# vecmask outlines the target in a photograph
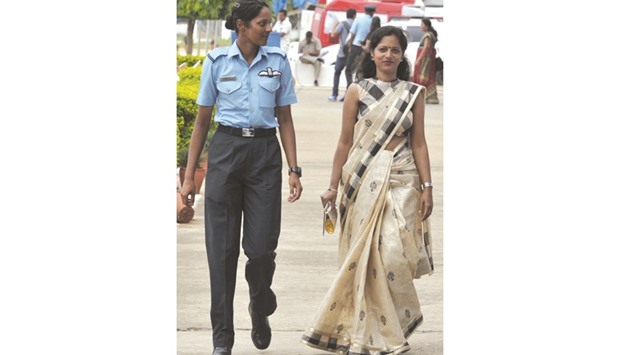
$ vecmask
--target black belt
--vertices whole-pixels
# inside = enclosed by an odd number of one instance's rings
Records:
[[[217,131],[228,134],[240,137],[252,138],[253,137],[263,137],[272,136],[276,134],[276,128],[239,128],[226,126],[219,124],[217,130]]]

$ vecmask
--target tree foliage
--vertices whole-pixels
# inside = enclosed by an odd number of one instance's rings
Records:
[[[199,19],[213,19],[218,18],[223,2],[222,0],[177,0],[177,17],[185,18],[194,20]]]
[[[185,50],[187,54],[191,54],[193,49],[193,37],[195,22],[198,19],[202,20],[211,19],[224,19],[229,12],[231,5],[232,7],[233,0],[177,0],[177,17],[187,19],[186,46]]]

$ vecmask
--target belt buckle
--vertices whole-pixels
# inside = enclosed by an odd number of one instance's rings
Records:
[[[254,137],[255,135],[255,133],[254,128],[241,128],[242,132],[241,136],[244,137]]]

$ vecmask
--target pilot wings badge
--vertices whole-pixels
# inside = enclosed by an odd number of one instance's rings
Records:
[[[267,67],[265,70],[261,70],[258,74],[260,76],[266,76],[270,78],[276,77],[277,76],[281,76],[282,74],[281,72],[277,70],[273,70],[271,67]]]

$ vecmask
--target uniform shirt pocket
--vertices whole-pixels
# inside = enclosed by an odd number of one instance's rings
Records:
[[[242,94],[240,88],[242,87],[242,83],[237,81],[226,81],[224,82],[217,82],[216,85],[218,92],[218,96],[219,106],[222,108],[234,108],[239,107],[239,104],[245,101],[241,96]]]
[[[259,104],[261,108],[274,108],[276,105],[276,92],[280,86],[280,82],[278,78],[262,78],[257,81],[260,87],[259,92]]]

